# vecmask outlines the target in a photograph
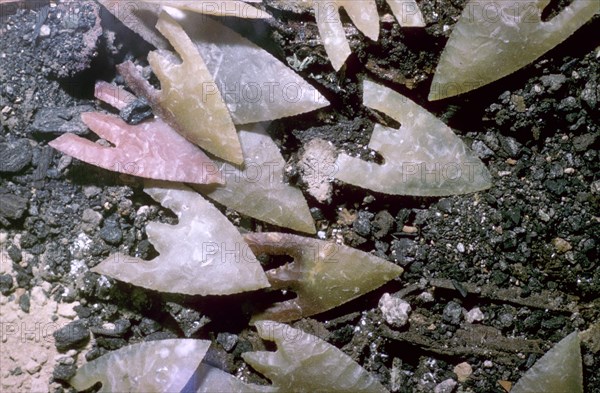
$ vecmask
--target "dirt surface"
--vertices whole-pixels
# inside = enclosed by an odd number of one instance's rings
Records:
[[[504,392],[499,380],[515,382],[551,345],[576,329],[585,330],[600,321],[600,205],[599,108],[600,42],[597,37],[600,21],[598,15],[564,43],[520,71],[493,84],[459,97],[429,104],[426,99],[437,61],[465,2],[459,0],[444,2],[421,0],[426,29],[399,28],[384,1],[377,1],[382,21],[380,39],[376,44],[363,36],[350,24],[346,25],[353,53],[339,74],[328,64],[312,15],[283,9],[276,1],[265,1],[264,7],[276,17],[268,23],[235,22],[238,29],[295,69],[333,103],[329,108],[273,123],[269,129],[289,163],[288,179],[306,191],[299,162],[309,141],[320,138],[339,150],[373,159],[366,146],[375,123],[394,125],[392,121],[362,106],[360,82],[367,77],[402,93],[438,115],[483,159],[493,175],[493,187],[487,192],[446,198],[389,197],[334,182],[330,195],[318,199],[305,192],[322,238],[338,240],[401,265],[406,271],[397,281],[332,311],[293,323],[295,327],[317,334],[352,357],[381,380],[393,392],[436,391]],[[109,17],[96,2],[80,1],[51,6],[44,2],[0,3],[0,242],[2,246],[0,280],[2,328],[0,378],[2,392],[22,392],[49,378],[48,392],[71,391],[64,381],[74,374],[75,365],[126,345],[146,340],[180,337],[211,339],[214,343],[206,361],[252,382],[268,382],[242,362],[240,354],[263,346],[247,323],[254,303],[265,294],[197,298],[160,294],[92,274],[89,269],[118,249],[146,259],[156,255],[143,230],[148,221],[174,222],[174,216],[143,193],[140,179],[111,173],[60,155],[46,144],[63,132],[74,132],[95,139],[78,120],[78,113],[101,106],[92,97],[94,80],[116,81],[114,65],[128,58],[144,64],[148,46]],[[411,305],[410,321],[401,327],[388,323],[377,304],[386,292],[402,298]],[[583,344],[585,392],[600,392],[598,344]],[[230,211],[225,212],[242,231],[277,229]],[[9,355],[48,347],[49,339],[62,355],[27,357]],[[37,325],[49,327],[31,340],[20,339]],[[49,304],[51,312],[36,311]],[[564,1],[552,4],[559,11]]]

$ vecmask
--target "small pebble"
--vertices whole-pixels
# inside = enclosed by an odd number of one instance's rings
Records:
[[[64,171],[72,162],[72,157],[70,156],[65,155],[60,158],[56,169],[60,172]]]
[[[379,308],[381,311],[384,318],[389,325],[396,327],[403,327],[408,321],[411,310],[410,304],[402,299],[396,297],[392,297],[389,293],[385,293],[379,300]]]
[[[434,302],[435,300],[433,296],[430,292],[425,291],[423,292],[417,296],[417,300],[422,303],[424,304]]]
[[[590,189],[591,187],[591,192],[596,195],[600,194],[600,180],[599,180],[592,182]]]
[[[102,192],[102,189],[96,186],[88,186],[83,188],[83,192],[84,194],[88,199],[98,195]]]
[[[443,381],[437,385],[436,385],[434,389],[434,393],[452,393],[455,389],[457,385],[457,382],[453,379],[450,378]]]
[[[484,315],[481,310],[477,307],[475,307],[467,312],[465,316],[465,320],[469,323],[479,322],[483,320],[484,319]]]
[[[542,221],[546,222],[550,221],[551,217],[544,211],[540,209],[538,212],[538,216]]]
[[[572,249],[572,247],[570,243],[564,239],[557,237],[552,240],[552,243],[556,249],[559,253],[564,253]]]
[[[217,337],[217,342],[221,344],[221,345],[225,350],[225,351],[229,352],[234,348],[238,341],[238,336],[234,334],[226,333],[219,333]]]
[[[81,221],[95,225],[99,225],[101,223],[103,215],[98,212],[92,209],[88,208],[83,211]]]
[[[40,27],[39,37],[47,37],[50,35],[51,31],[50,27],[48,25],[44,24]]]
[[[375,197],[371,195],[367,195],[363,200],[364,205],[365,204],[369,204],[375,201]]]
[[[30,359],[25,366],[25,370],[30,374],[34,374],[39,372],[41,369],[41,365],[33,359]]]
[[[453,325],[457,325],[460,324],[461,319],[463,311],[461,305],[451,300],[444,308],[442,317],[444,321]]]
[[[410,233],[408,234],[417,233],[418,231],[418,229],[416,227],[412,226],[408,226],[404,225],[402,228],[402,232],[405,233]]]
[[[459,382],[464,382],[469,378],[473,371],[471,365],[466,362],[464,362],[455,366],[453,370],[456,375]]]
[[[559,74],[551,74],[549,75],[545,75],[540,78],[542,83],[551,93],[559,90],[567,79],[565,75]]]

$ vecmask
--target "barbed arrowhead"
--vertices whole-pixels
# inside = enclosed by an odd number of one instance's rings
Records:
[[[296,293],[297,298],[277,303],[258,315],[254,316],[252,320],[263,320],[268,319],[286,322],[330,310],[377,288],[402,274],[402,268],[378,257],[347,246],[325,241],[288,234],[278,233],[253,233],[244,235],[245,240],[255,254],[286,255],[291,256],[294,261],[266,273],[273,289],[289,289]]]
[[[344,154],[339,154],[336,164],[338,171],[334,176],[343,182],[378,192],[397,195],[438,196],[462,194],[484,190],[491,187],[491,175],[479,158],[465,146],[449,127],[419,105],[404,96],[385,87],[366,80],[363,85],[364,104],[369,107],[381,111],[402,124],[398,130],[376,125],[368,146],[382,155],[385,162],[381,165],[373,162],[369,162]]]
[[[178,392],[182,390],[202,360],[212,343],[208,340],[180,339],[167,339],[133,344],[106,354],[81,366],[68,382],[78,391],[88,390],[99,382],[103,385],[98,392],[104,393],[121,392]]]
[[[162,292],[195,295],[224,295],[255,290],[270,286],[260,265],[238,231],[218,209],[196,192],[182,185],[172,184],[165,185],[158,182],[149,182],[144,191],[165,207],[173,210],[179,219],[178,224],[172,225],[156,222],[149,223],[146,227],[148,238],[160,255],[149,261],[120,254],[113,255],[90,270],[131,284]]]
[[[570,36],[600,11],[600,2],[596,0],[574,0],[557,15],[548,21],[542,21],[542,13],[551,0],[514,0],[510,1],[486,0],[472,0],[467,3],[459,20],[455,26],[438,63],[429,94],[429,100],[437,100],[468,92],[495,81],[516,71],[535,60]]]

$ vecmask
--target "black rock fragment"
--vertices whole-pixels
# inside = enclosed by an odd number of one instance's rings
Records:
[[[101,239],[110,244],[114,245],[118,245],[122,241],[123,235],[121,230],[116,222],[112,221],[106,221],[105,225],[102,228],[99,233]]]
[[[547,180],[543,183],[546,188],[551,192],[556,195],[559,196],[563,195],[566,191],[566,187],[567,181],[563,179],[559,179],[555,180],[549,179],[551,180]]]
[[[0,293],[5,296],[9,295],[12,289],[13,285],[13,279],[11,275],[5,274],[4,275],[0,275]]]
[[[84,112],[94,111],[94,107],[87,105],[78,105],[80,106],[64,107],[41,108],[36,114],[31,129],[34,132],[54,134],[72,133],[78,135],[84,135],[88,133],[88,129],[81,119],[80,114]]]
[[[19,305],[22,311],[26,313],[29,313],[30,309],[30,299],[29,294],[25,293],[19,297]]]
[[[442,319],[446,322],[452,325],[459,325],[462,318],[462,306],[454,301],[451,301],[444,307]]]
[[[479,158],[484,159],[490,158],[490,157],[494,156],[494,153],[484,142],[480,141],[474,141],[472,145],[472,150],[477,154]]]
[[[54,332],[53,335],[55,339],[55,344],[58,350],[62,352],[71,349],[79,347],[85,344],[89,339],[90,333],[83,320],[78,320],[70,323]]]
[[[13,220],[16,220],[21,218],[27,208],[28,200],[20,196],[12,194],[6,193],[4,194],[0,193],[0,217],[2,217]]]
[[[75,375],[77,367],[73,364],[57,364],[53,372],[53,379],[57,381],[67,381]]]
[[[139,326],[140,331],[145,335],[149,335],[156,332],[161,328],[160,324],[156,321],[152,319],[148,318],[143,318],[140,323]]]
[[[184,307],[174,302],[166,302],[166,308],[171,315],[177,322],[186,337],[190,337],[201,328],[210,322],[210,320],[206,315],[201,315],[198,311]]]
[[[393,216],[386,210],[378,212],[372,223],[373,231],[373,235],[378,239],[383,237],[388,234],[393,227],[395,221]]]
[[[391,258],[402,266],[405,267],[415,261],[416,256],[418,251],[418,243],[413,240],[405,238],[402,238],[398,240],[393,240],[391,244]]]
[[[572,139],[573,146],[577,152],[581,152],[586,151],[589,147],[595,143],[599,135],[596,133],[587,133],[582,135],[576,136]]]
[[[0,143],[0,172],[5,173],[16,173],[21,171],[31,163],[32,155],[32,149],[31,145],[27,139],[18,139],[17,141],[11,142]]]
[[[24,233],[21,238],[21,239],[20,243],[22,248],[26,249],[30,249],[38,243],[38,241],[37,237],[30,233]]]
[[[103,348],[110,350],[115,350],[123,347],[127,345],[127,343],[124,339],[115,337],[97,337],[96,340],[97,345]]]
[[[357,218],[353,224],[353,228],[356,233],[361,236],[365,236],[365,237],[369,235],[371,230],[371,224],[370,220],[374,217],[373,213],[366,211],[360,211]]]
[[[518,158],[522,150],[522,145],[513,138],[511,137],[500,137],[500,143],[504,151],[509,157],[514,158]]]
[[[237,335],[228,333],[219,333],[217,336],[217,342],[222,346],[225,351],[230,352],[234,348],[237,343],[239,338]]]
[[[448,198],[443,198],[438,201],[437,206],[439,210],[445,213],[450,214],[452,213],[453,203],[452,199]]]
[[[153,113],[147,101],[143,98],[138,98],[129,105],[122,109],[119,114],[122,119],[127,123],[132,125],[136,125],[140,123],[145,120],[153,117]]]
[[[20,249],[14,245],[12,245],[6,249],[9,256],[13,262],[17,263],[21,262],[22,258],[22,253]]]

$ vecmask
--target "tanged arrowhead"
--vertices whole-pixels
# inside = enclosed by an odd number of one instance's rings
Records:
[[[297,297],[293,299],[276,303],[263,312],[253,317],[253,320],[270,319],[285,322],[327,311],[356,298],[377,288],[402,274],[402,268],[375,256],[347,246],[325,241],[288,234],[278,233],[254,233],[244,235],[245,240],[255,254],[286,255],[293,257],[294,261],[266,272],[273,289],[288,289],[296,293]]]

